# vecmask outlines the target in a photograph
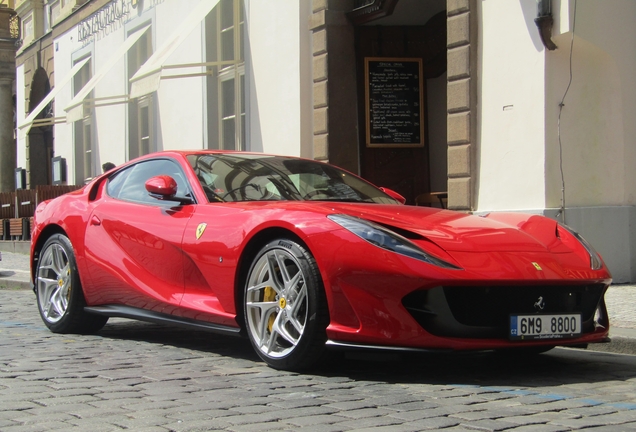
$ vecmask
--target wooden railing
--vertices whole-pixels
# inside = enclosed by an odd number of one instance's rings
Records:
[[[29,240],[35,209],[39,203],[59,196],[80,188],[82,186],[68,185],[44,185],[35,187],[37,189],[19,189],[14,192],[0,193],[0,240]]]

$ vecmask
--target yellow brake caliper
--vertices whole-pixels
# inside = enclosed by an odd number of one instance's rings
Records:
[[[60,277],[59,276],[57,283],[59,289],[63,288],[65,282],[64,278]],[[66,297],[67,302],[70,301],[71,291],[70,281],[69,285],[67,290]],[[67,281],[70,277],[70,269],[68,269],[67,272]]]
[[[71,273],[70,267],[67,271],[68,286],[67,295],[67,301],[70,301],[72,285],[71,287],[70,277]]]
[[[276,295],[276,291],[271,287],[267,286],[264,290],[263,298],[263,302],[270,302],[275,301]],[[273,314],[269,316],[268,325],[268,329],[271,334],[271,332],[276,316],[277,315]]]

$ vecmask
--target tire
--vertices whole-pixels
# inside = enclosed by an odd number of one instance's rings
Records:
[[[73,249],[69,239],[65,235],[55,234],[47,240],[40,254],[35,275],[35,291],[40,315],[46,326],[54,333],[70,333],[89,334],[97,332],[107,323],[108,317],[89,314],[84,311],[86,304],[82,289]]]
[[[324,289],[315,260],[307,249],[294,241],[281,238],[270,242],[261,249],[252,262],[245,285],[243,300],[245,323],[247,332],[253,347],[260,357],[272,368],[297,371],[308,369],[321,359],[325,349],[326,329],[329,319]]]

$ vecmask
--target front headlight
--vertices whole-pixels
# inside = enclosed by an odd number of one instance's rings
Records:
[[[592,270],[598,270],[602,268],[603,264],[600,256],[592,246],[592,245],[585,240],[579,233],[575,231],[571,228],[566,225],[562,224],[558,224],[559,228],[562,228],[566,231],[572,235],[578,240],[588,253],[590,257],[590,265]]]
[[[339,214],[326,216],[331,220],[359,237],[376,246],[389,251],[420,260],[440,267],[452,269],[462,269],[427,253],[412,242],[396,233],[370,221],[351,216]]]

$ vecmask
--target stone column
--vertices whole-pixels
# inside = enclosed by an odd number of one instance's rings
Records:
[[[13,10],[0,4],[0,192],[9,192],[15,190],[15,182],[14,175],[16,167],[16,143],[14,137],[14,130],[13,85],[16,74],[16,54],[17,28],[12,31],[11,26],[11,18],[16,14]]]
[[[455,210],[472,211],[475,207],[476,153],[476,120],[477,92],[476,82],[477,50],[477,17],[475,0],[447,0],[447,62],[448,84],[447,108],[448,176],[448,207]]]
[[[310,27],[312,32],[313,54],[313,86],[314,159],[330,162],[355,173],[359,173],[358,154],[356,66],[355,61],[354,28],[345,15],[353,8],[353,0],[313,0]]]

